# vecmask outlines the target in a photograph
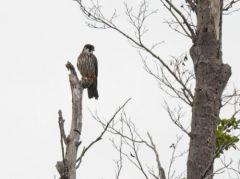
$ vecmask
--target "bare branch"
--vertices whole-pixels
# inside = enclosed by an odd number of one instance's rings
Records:
[[[187,56],[177,58],[173,57],[173,59],[170,64],[171,68],[171,70],[175,75],[179,82],[184,85],[184,87],[178,83],[176,83],[176,79],[175,78],[171,78],[172,76],[167,75],[165,69],[161,64],[155,63],[157,73],[152,71],[146,61],[147,59],[143,57],[141,53],[139,53],[141,58],[144,65],[145,70],[159,82],[159,86],[161,90],[162,90],[171,97],[180,99],[188,105],[192,107],[193,102],[192,93],[188,93],[192,91],[191,88],[192,84],[195,77],[193,73],[185,67],[187,59]]]
[[[138,147],[136,147],[136,143],[134,141],[130,141],[132,142],[132,148],[134,153],[133,158],[134,156],[136,160],[140,170],[142,172],[146,179],[148,179],[148,177],[142,165],[142,161],[141,163],[138,153]],[[128,125],[129,130],[131,134],[131,138],[134,139],[134,135],[133,131],[134,132],[131,127],[132,126]]]
[[[165,173],[163,167],[161,166],[159,156],[154,143],[153,142],[152,138],[149,133],[147,134],[150,141],[150,143],[149,143],[143,139],[142,138],[137,131],[135,126],[131,121],[127,119],[126,115],[123,111],[123,113],[120,120],[119,121],[121,126],[119,131],[115,128],[116,126],[112,123],[113,125],[109,127],[109,132],[116,135],[120,136],[120,137],[123,142],[123,144],[131,149],[130,155],[122,150],[119,150],[122,148],[117,146],[117,145],[113,139],[111,141],[114,147],[121,155],[125,157],[143,174],[145,178],[149,178],[143,165],[139,155],[139,148],[141,144],[143,144],[152,151],[155,156],[158,171],[158,175],[155,174],[153,170],[148,167],[148,173],[155,178],[160,179],[165,179]],[[96,119],[96,115],[95,117],[96,120],[101,121],[100,119]],[[99,122],[104,125],[103,122]],[[123,129],[126,128],[126,131]],[[125,133],[128,132],[128,134]]]
[[[103,130],[97,138],[93,141],[86,147],[84,147],[79,157],[77,158],[76,163],[78,162],[77,166],[76,167],[76,168],[80,168],[79,167],[82,161],[82,159],[87,151],[96,143],[100,140],[101,140],[103,136],[106,132],[110,124],[114,119],[116,116],[125,106],[131,99],[130,97],[124,104],[120,107],[119,108],[114,114],[108,122]]]
[[[185,35],[192,39],[193,43],[195,41],[196,37],[195,33],[188,21],[186,17],[183,14],[172,2],[173,1],[165,0],[160,0],[166,9],[170,12],[177,22],[177,23],[181,26],[182,30],[187,34]],[[183,22],[183,24],[177,16],[178,15],[180,17]],[[185,23],[185,27],[184,25]]]
[[[123,143],[123,139],[124,138],[120,137],[120,144],[118,149],[117,149],[119,152],[119,160],[116,160],[115,163],[117,167],[117,169],[115,173],[115,177],[116,179],[120,179],[120,174],[122,170],[123,166],[123,158],[122,153]]]
[[[148,2],[145,0],[143,0],[140,4],[138,12],[136,15],[133,12],[133,8],[129,8],[126,2],[124,4],[126,10],[126,14],[129,19],[129,23],[133,26],[135,34],[136,39],[138,39],[139,43],[142,43],[142,38],[143,36],[148,30],[144,25],[145,22],[152,14],[157,13],[157,10],[150,11],[148,10],[149,6]]]
[[[240,0],[231,0],[229,1],[225,1],[224,8],[223,6],[223,11],[228,11],[232,8],[234,7],[232,6],[240,2]]]
[[[165,108],[168,113],[168,114],[170,118],[176,126],[180,128],[183,132],[189,136],[190,136],[189,132],[187,131],[181,123],[181,119],[183,116],[182,111],[182,107],[179,106],[177,110],[176,109],[172,110],[171,109],[166,101],[165,102]]]
[[[187,151],[181,153],[177,155],[176,154],[176,150],[178,146],[180,141],[182,140],[182,136],[178,137],[180,136],[177,136],[177,139],[175,143],[171,144],[170,148],[172,148],[172,153],[169,166],[168,171],[168,179],[174,178],[172,177],[175,175],[175,171],[176,170],[172,171],[172,167],[177,158],[182,157],[185,153],[186,155]],[[179,175],[179,176],[183,176],[182,175],[184,172]],[[176,178],[178,178],[177,176]]]
[[[221,105],[222,107],[228,104],[231,105],[233,105],[235,109],[237,106],[237,104],[240,104],[240,91],[238,90],[234,87],[232,92],[229,94],[230,93],[226,94],[223,94],[222,99],[223,103],[222,101],[223,104]],[[235,110],[236,112],[236,109]]]
[[[142,50],[143,50],[148,53],[162,64],[163,66],[173,77],[192,99],[193,99],[193,95],[191,91],[190,90],[186,88],[185,84],[180,80],[178,78],[171,69],[164,61],[163,59],[162,59],[149,48],[143,44],[141,38],[134,39],[134,38],[128,35],[118,27],[111,21],[105,18],[102,13],[100,8],[98,6],[94,6],[94,12],[93,14],[91,9],[88,9],[83,5],[82,0],[76,0],[80,6],[81,9],[83,13],[90,22],[92,21],[104,25],[104,27],[113,29],[114,30],[118,32],[126,38],[135,45]],[[132,11],[130,10],[129,10],[130,12]],[[137,36],[140,37],[142,36]]]
[[[152,148],[151,148],[154,152],[156,158],[156,162],[158,167],[158,175],[159,179],[166,179],[165,173],[164,170],[161,165],[158,153],[156,149],[156,147],[154,143],[150,134],[148,132],[147,134],[151,143]]]
[[[237,164],[236,168],[232,167],[231,164],[233,163],[232,159],[228,162],[227,163],[224,156],[224,159],[220,159],[223,166],[223,167],[229,171],[233,172],[235,175],[234,179],[239,179],[240,177],[240,159],[237,163]],[[234,178],[232,177],[231,177],[229,178]]]

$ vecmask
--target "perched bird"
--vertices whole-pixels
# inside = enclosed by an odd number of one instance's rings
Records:
[[[96,56],[93,53],[94,49],[95,50],[93,45],[89,44],[86,44],[83,49],[81,53],[78,58],[77,62],[77,66],[79,71],[82,76],[83,87],[88,89],[88,97],[91,98],[95,97],[95,99],[98,99],[97,81],[98,71],[98,64]]]

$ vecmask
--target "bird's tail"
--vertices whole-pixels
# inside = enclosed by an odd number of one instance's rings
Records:
[[[95,99],[98,99],[99,95],[98,96],[97,83],[97,79],[93,84],[88,87],[88,97],[91,98],[95,97]]]

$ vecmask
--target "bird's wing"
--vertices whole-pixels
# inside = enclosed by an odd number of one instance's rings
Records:
[[[82,53],[81,53],[78,58],[77,61],[77,67],[80,72],[80,61],[82,57]]]
[[[96,57],[93,53],[92,55],[93,63],[94,65],[96,78],[98,75],[98,62]]]

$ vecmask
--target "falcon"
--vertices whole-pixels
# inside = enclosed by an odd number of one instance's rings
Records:
[[[82,76],[83,87],[88,89],[88,96],[90,99],[94,97],[96,99],[98,99],[97,81],[98,71],[98,64],[96,56],[93,53],[94,49],[95,50],[93,45],[89,44],[86,44],[83,49],[81,53],[78,58],[77,62],[77,66],[79,71]]]

